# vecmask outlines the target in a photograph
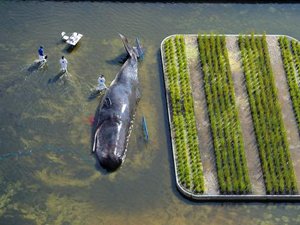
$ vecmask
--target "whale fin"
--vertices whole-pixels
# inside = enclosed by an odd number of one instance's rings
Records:
[[[96,152],[97,138],[98,133],[99,131],[99,127],[95,133],[94,138],[93,148],[92,149],[92,153]]]
[[[119,33],[119,35],[121,38],[123,43],[126,50],[132,59],[133,58],[137,58],[136,54],[135,53],[135,52],[132,47],[129,46],[128,39],[123,35]]]
[[[143,60],[144,56],[144,52],[142,47],[141,46],[140,42],[138,38],[136,38],[136,47],[134,47],[137,54],[137,56],[139,60]]]

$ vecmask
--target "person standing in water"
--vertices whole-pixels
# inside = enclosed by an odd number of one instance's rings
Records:
[[[101,74],[98,79],[98,86],[96,88],[97,91],[101,91],[108,88],[106,86],[105,84],[105,80],[104,75]]]
[[[66,72],[67,72],[67,66],[68,62],[66,58],[63,56],[62,56],[59,62],[60,62],[61,67],[61,71]]]
[[[40,46],[39,50],[38,48],[39,61],[41,62],[45,61],[43,62],[46,62],[47,56],[44,55],[44,50],[43,46]]]

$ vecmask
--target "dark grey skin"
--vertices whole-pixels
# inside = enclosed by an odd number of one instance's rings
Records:
[[[139,91],[138,70],[138,57],[137,52],[133,48],[129,47],[127,39],[122,35],[121,36],[125,48],[129,54],[129,57],[123,65],[103,97],[99,105],[98,112],[95,119],[96,127],[93,144],[93,151],[96,155],[102,167],[109,171],[114,171],[121,165],[125,157],[129,137],[136,109],[136,107],[140,97]]]

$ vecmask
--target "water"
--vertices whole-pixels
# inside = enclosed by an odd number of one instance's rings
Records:
[[[18,1],[0,1],[0,147],[0,224],[132,224],[300,224],[299,203],[199,203],[186,200],[176,191],[171,153],[159,50],[160,43],[166,36],[177,33],[192,33],[205,32],[230,33],[261,32],[265,31],[269,34],[286,34],[300,39],[300,4],[291,5],[229,4],[188,4],[84,2]],[[108,85],[122,66],[118,61],[124,56],[124,50],[118,32],[127,35],[132,44],[137,35],[146,50],[145,60],[139,65],[142,98],[138,106],[134,128],[131,136],[126,159],[121,169],[114,173],[108,174],[97,168],[95,159],[90,153],[90,128],[89,121],[96,109],[99,100],[88,101],[90,90],[96,84],[99,73],[105,74]],[[60,42],[60,35],[62,31],[70,32],[75,31],[85,34],[79,46],[70,53],[65,50],[65,44]],[[45,51],[49,58],[47,67],[29,74],[25,71],[37,56],[37,49],[41,44],[45,46]],[[69,62],[69,78],[48,85],[48,80],[58,74],[60,55],[65,55]],[[146,117],[149,131],[150,141],[147,145],[143,139],[142,116]]]

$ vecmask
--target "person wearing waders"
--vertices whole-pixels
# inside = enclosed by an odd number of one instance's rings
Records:
[[[96,88],[97,91],[101,91],[108,88],[106,86],[105,84],[105,80],[104,75],[100,75],[98,79],[98,86]]]
[[[66,58],[63,56],[62,56],[60,60],[61,70],[63,72],[67,72],[67,66],[68,62]]]

